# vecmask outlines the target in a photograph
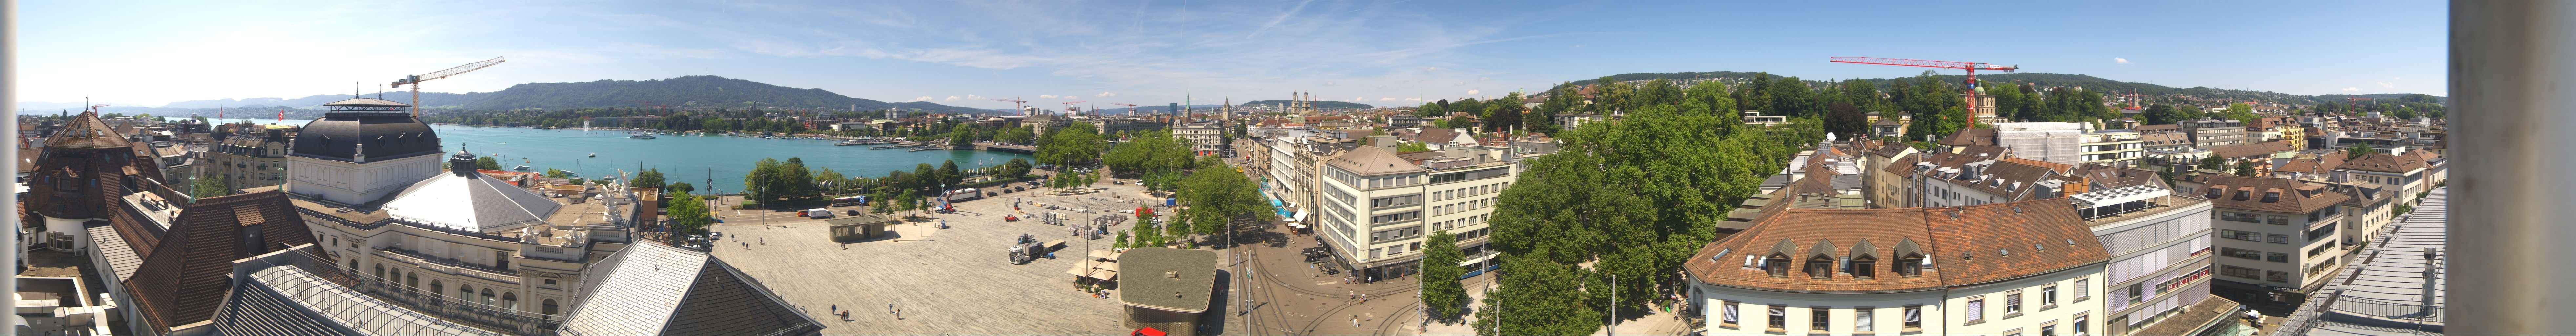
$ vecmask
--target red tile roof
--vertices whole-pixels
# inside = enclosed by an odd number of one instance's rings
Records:
[[[231,286],[233,260],[315,242],[314,234],[309,231],[283,191],[268,191],[204,198],[185,206],[179,216],[173,219],[171,229],[144,258],[134,275],[123,284],[138,300],[133,305],[163,334],[173,327],[208,320],[224,300]],[[257,237],[260,241],[244,245],[244,237]]]
[[[2207,174],[2196,179],[2206,187],[2195,191],[2180,191],[2199,197],[2208,198],[2217,208],[2235,210],[2294,214],[2312,212],[2345,201],[2349,196],[2332,192],[2324,192],[2323,186],[2279,177],[2257,177],[2220,174]],[[2210,189],[2216,189],[2220,194],[2216,197],[2208,196]],[[2277,199],[2267,199],[2270,193],[2280,193]]]
[[[1766,213],[1744,231],[1707,245],[1683,265],[1696,280],[1722,286],[1797,292],[1898,292],[1974,285],[2063,270],[2106,261],[2107,254],[2065,198],[1959,207],[1844,210],[1836,209],[1789,209]],[[1849,273],[1835,273],[1828,279],[1814,278],[1803,272],[1806,260],[1819,254],[1832,258],[1871,256],[1878,260],[1873,279],[1859,279]],[[1773,277],[1762,269],[1743,266],[1746,256],[1760,257],[1776,255],[1784,256],[1793,264],[1787,277]],[[1932,260],[1934,266],[1911,278],[1894,271],[1899,259],[1917,253]]]
[[[2339,165],[2336,169],[2397,173],[2404,173],[2419,169],[2425,168],[2425,161],[2420,155],[2393,155],[2385,153],[2370,153],[2357,158],[2350,159]]]

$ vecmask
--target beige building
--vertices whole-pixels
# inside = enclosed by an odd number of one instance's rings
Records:
[[[2209,200],[2216,205],[2214,226],[2218,239],[2213,239],[2218,257],[2213,260],[2220,281],[2213,289],[2220,296],[2254,305],[2295,305],[2323,285],[2340,266],[2345,249],[2340,229],[2347,216],[2341,204],[2351,197],[2330,190],[2324,185],[2285,178],[2203,174],[2187,178],[2198,188],[2191,194]]]
[[[298,131],[297,127],[271,124],[265,125],[242,123],[227,125],[235,129],[211,147],[202,168],[201,177],[221,179],[227,188],[240,189],[280,185],[284,183],[289,146]]]
[[[1360,146],[1325,161],[1317,170],[1319,185],[1316,219],[1308,220],[1337,254],[1338,259],[1367,277],[1382,279],[1412,274],[1420,268],[1421,244],[1430,232],[1445,230],[1459,236],[1460,245],[1470,254],[1480,254],[1497,195],[1516,178],[1515,166],[1503,160],[1499,149],[1479,149],[1475,152],[1429,158],[1418,163],[1398,156],[1392,151],[1393,139],[1387,136],[1371,146]]]
[[[2121,167],[2133,167],[2143,158],[2145,151],[2144,146],[2143,133],[2133,130],[2094,130],[2082,133],[2079,143],[2081,151],[2078,164],[2095,163]]]

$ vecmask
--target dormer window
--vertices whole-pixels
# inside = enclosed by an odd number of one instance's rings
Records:
[[[1763,260],[1761,265],[1771,277],[1786,277],[1788,274],[1790,260],[1784,255],[1778,254],[1773,254]]]
[[[2234,195],[2231,200],[2242,201],[2248,200],[2250,195],[2250,191],[2244,190],[2238,190]]]
[[[1829,256],[1820,253],[1811,256],[1806,262],[1805,272],[1810,276],[1817,279],[1831,279],[1835,266],[1836,260]]]
[[[1900,276],[1909,277],[1921,276],[1922,266],[1925,260],[1925,256],[1918,254],[1906,254],[1898,259],[1896,269]]]
[[[1849,271],[1855,278],[1862,279],[1873,279],[1875,276],[1875,263],[1878,259],[1872,255],[1864,254],[1851,259],[1849,267]]]
[[[2277,191],[2270,191],[2262,198],[2261,202],[2267,203],[2271,203],[2278,202],[2280,198],[2281,193]]]
[[[2205,198],[2215,199],[2220,197],[2222,193],[2222,188],[2212,187],[2207,190]]]

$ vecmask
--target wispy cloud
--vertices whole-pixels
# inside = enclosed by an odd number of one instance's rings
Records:
[[[2131,64],[2132,62],[2124,58],[2115,57],[2114,59],[2115,63],[2120,64]]]
[[[1038,96],[1039,98],[1048,99],[1052,99],[1060,97],[1052,94],[1043,94]]]
[[[942,101],[949,102],[956,102],[961,100],[961,97],[957,96],[948,96]]]
[[[2341,89],[2341,91],[2351,92],[2360,91],[2360,89],[2356,87],[2349,87]]]
[[[922,102],[930,101],[934,99],[934,97],[928,96],[922,96],[920,97],[915,98],[911,101],[924,101]]]
[[[1475,89],[1471,89],[1466,91],[1466,94],[1473,95],[1478,94],[1482,91],[1481,90]]]
[[[2375,82],[2375,84],[2379,85],[2385,88],[2394,88],[2395,84],[2390,82]]]
[[[1102,92],[1094,95],[1094,96],[1099,97],[1114,97],[1118,95],[1112,92],[1111,92]]]

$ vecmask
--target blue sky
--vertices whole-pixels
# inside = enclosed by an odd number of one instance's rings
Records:
[[[793,87],[822,88],[853,97],[992,108],[1012,105],[985,99],[1019,97],[1050,108],[1063,101],[1160,105],[1191,95],[1200,103],[1286,98],[1290,91],[1312,91],[1317,99],[1411,106],[1423,100],[1490,96],[1623,72],[1762,71],[1813,79],[1911,76],[1923,68],[1827,63],[1828,56],[1859,56],[2019,64],[2025,71],[2080,74],[2173,86],[2210,86],[2304,94],[2445,92],[2446,5],[2439,2],[2110,2],[1521,2],[1406,1],[1216,2],[132,2],[37,1],[20,5],[22,100],[70,103],[87,94],[102,102],[146,106],[186,100],[301,96],[348,91],[357,82],[368,92],[393,79],[504,55],[508,64],[426,84],[428,92],[494,91],[516,83],[654,79],[705,73]]]

